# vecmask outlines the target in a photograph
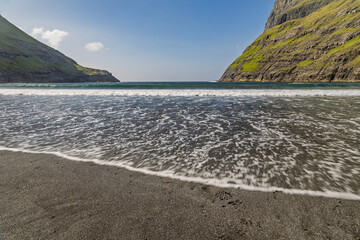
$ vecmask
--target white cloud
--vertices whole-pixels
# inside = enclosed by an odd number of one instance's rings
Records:
[[[33,28],[31,35],[34,37],[38,37],[37,36],[42,34],[44,31],[45,30],[41,27],[42,28]]]
[[[69,35],[69,33],[65,31],[60,31],[62,30],[55,29],[51,31],[47,30],[46,31],[41,27],[39,28],[34,28],[31,35],[34,37],[38,37],[39,36],[44,40],[46,40],[48,44],[52,47],[57,49],[62,40]]]
[[[99,51],[104,48],[104,45],[100,42],[91,42],[93,43],[89,43],[85,45],[85,49],[90,52],[94,52]]]
[[[60,43],[65,37],[69,35],[68,32],[63,31],[55,29],[52,31],[46,31],[46,32],[42,34],[42,38],[48,41],[52,47],[57,48]]]

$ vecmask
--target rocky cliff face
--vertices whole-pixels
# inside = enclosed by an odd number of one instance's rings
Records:
[[[267,22],[265,26],[265,31],[275,26],[283,23],[289,21],[297,19],[303,18],[316,11],[320,9],[334,0],[317,0],[313,1],[295,0],[276,0],[273,10],[271,12]]]
[[[0,15],[0,83],[31,82],[56,82],[60,83],[73,82],[118,82],[118,80],[107,71],[88,68],[83,67],[79,65],[73,60],[67,57],[61,53],[34,39],[13,25]]]
[[[225,72],[220,81],[266,81],[289,82],[293,81],[304,82],[314,81],[323,82],[339,81],[344,82],[360,82],[360,0],[277,0],[266,25],[265,32],[248,47],[244,52]]]

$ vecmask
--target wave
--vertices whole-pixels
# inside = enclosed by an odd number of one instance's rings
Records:
[[[199,183],[203,184],[210,185],[217,187],[228,188],[235,188],[243,190],[251,191],[268,192],[273,192],[277,191],[293,195],[304,195],[318,197],[334,198],[338,199],[355,200],[360,201],[360,196],[352,193],[329,191],[317,191],[298,189],[290,189],[275,187],[259,187],[242,184],[238,184],[228,183],[234,180],[226,178],[220,179],[206,179],[198,177],[193,177],[179,176],[175,175],[170,171],[153,171],[145,169],[131,167],[120,162],[110,161],[106,161],[95,159],[86,159],[77,157],[69,156],[60,152],[39,151],[35,151],[23,149],[15,148],[9,148],[0,146],[0,151],[6,151],[27,153],[34,154],[48,154],[63,158],[68,160],[80,162],[90,162],[98,165],[118,167],[126,169],[132,171],[150,175],[169,178],[182,181]]]
[[[170,97],[318,97],[360,97],[360,89],[296,89],[298,90],[290,89],[250,89],[222,90],[189,89],[180,90],[174,89],[133,89],[129,90],[119,89],[114,90],[110,89],[24,89],[21,88],[17,89],[0,89],[0,95],[15,95],[38,96],[125,96],[129,97],[136,96]]]
[[[273,82],[229,82],[225,83],[213,81],[203,82],[168,82],[130,82],[108,83],[17,83],[1,84],[0,88],[30,88],[34,89],[38,88],[45,89],[227,89],[231,90],[236,89],[309,89],[360,89],[360,83],[322,83],[294,82],[285,83]]]

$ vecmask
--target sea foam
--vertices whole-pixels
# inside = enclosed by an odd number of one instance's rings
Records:
[[[247,89],[225,90],[186,89],[182,90],[172,89],[168,89],[164,90],[160,89],[115,89],[117,90],[109,89],[24,89],[19,88],[17,89],[12,89],[0,88],[0,95],[16,95],[39,96],[130,96],[153,96],[164,97],[168,96],[181,97],[263,97],[295,97],[338,96],[360,96],[360,89],[260,89]]]
[[[110,166],[123,168],[128,170],[145,174],[179,180],[182,181],[198,183],[209,185],[217,187],[228,188],[235,188],[243,190],[252,191],[269,192],[273,192],[277,191],[293,195],[304,195],[318,197],[335,198],[337,199],[354,200],[360,201],[360,196],[352,193],[348,193],[331,191],[316,191],[297,189],[288,189],[276,187],[261,187],[251,186],[243,184],[238,184],[228,183],[233,179],[205,179],[197,177],[192,177],[176,176],[173,172],[169,171],[164,171],[158,172],[145,169],[134,168],[130,166],[124,164],[120,162],[111,162],[95,159],[86,159],[75,157],[69,156],[60,152],[34,151],[22,149],[10,148],[0,146],[0,151],[6,151],[27,153],[34,154],[48,154],[52,155],[73,161],[82,162],[90,162],[99,165],[106,166]]]
[[[35,153],[48,153],[76,161],[92,162],[103,165],[116,166],[139,172],[187,181],[191,181],[223,187],[229,187],[268,192],[279,191],[287,193],[360,200],[360,153],[358,149],[360,136],[360,105],[359,90],[176,90],[91,90],[69,89],[1,89],[0,114],[0,144],[3,150],[21,151]]]

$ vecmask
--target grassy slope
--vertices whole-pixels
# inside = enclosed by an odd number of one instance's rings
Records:
[[[266,31],[251,45],[247,48],[241,56],[230,65],[227,71],[237,72],[237,74],[246,73],[251,73],[256,76],[258,72],[265,68],[273,58],[279,63],[282,62],[287,64],[276,70],[281,71],[290,71],[294,72],[311,71],[318,69],[335,67],[339,64],[344,64],[348,67],[355,67],[360,65],[360,57],[356,54],[360,48],[360,1],[356,0],[337,0],[304,18],[290,21],[274,27]],[[307,0],[299,3],[296,7],[314,1],[312,0]],[[342,62],[338,63],[342,59],[346,59],[346,63]],[[278,64],[279,67],[284,64]]]
[[[42,71],[55,70],[68,73],[89,75],[100,74],[99,70],[87,68],[79,66],[76,62],[57,51],[38,41],[28,35],[9,22],[0,15],[0,71]]]

